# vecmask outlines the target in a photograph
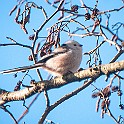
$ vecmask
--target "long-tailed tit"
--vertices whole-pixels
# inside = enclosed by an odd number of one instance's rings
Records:
[[[50,73],[56,76],[61,76],[69,72],[76,72],[80,65],[82,58],[82,45],[77,42],[73,40],[70,40],[66,42],[59,47],[57,48],[51,53],[44,56],[35,64],[28,66],[21,67],[12,69],[6,70],[1,71],[0,73],[9,73],[23,71],[30,69],[42,68],[46,70]]]

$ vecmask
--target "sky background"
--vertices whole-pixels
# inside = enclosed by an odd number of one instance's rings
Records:
[[[114,124],[114,121],[106,114],[103,120],[100,117],[101,108],[97,114],[95,111],[95,107],[97,99],[92,99],[91,97],[94,87],[90,86],[84,90],[75,96],[64,102],[52,111],[50,113],[47,117],[47,119],[52,121],[58,124],[80,124],[84,123],[106,124],[104,123]],[[13,1],[7,0],[5,1],[1,0],[0,3],[1,7],[0,8],[0,43],[10,43],[12,42],[6,39],[7,36],[12,38],[18,42],[24,44],[30,45],[33,43],[27,38],[33,33],[33,29],[37,30],[39,26],[43,23],[44,19],[43,15],[40,10],[32,9],[31,14],[31,18],[30,23],[26,25],[29,33],[27,36],[14,21],[16,10],[10,17],[9,14],[10,10],[18,3],[14,0]],[[0,70],[3,70],[33,64],[33,62],[28,61],[28,56],[31,54],[29,50],[18,46],[8,46],[6,47],[0,47]],[[20,122],[20,124],[24,122],[27,124],[36,124],[44,111],[45,107],[45,98],[42,92],[38,98],[30,109],[28,114]],[[54,89],[49,91],[50,102],[51,104],[66,94],[71,92],[75,89],[79,87],[83,84],[83,80],[82,82],[73,83],[58,89]],[[5,89],[12,92],[17,82],[22,79],[24,75],[23,73],[19,73],[17,78],[14,78],[13,74],[5,75],[0,75],[0,88]],[[114,56],[117,52],[114,46],[106,43],[100,48],[101,59],[103,64],[108,63]],[[87,52],[95,48],[96,44],[96,38],[94,37],[81,38],[77,37],[70,38],[76,40],[82,44],[83,44],[83,52]],[[98,8],[101,11],[117,8],[119,8],[123,5],[121,0],[116,0],[112,1],[104,0],[104,2],[99,1]],[[124,111],[120,110],[118,105],[120,101],[115,92],[111,97],[111,103],[110,108],[113,114],[116,118],[120,115],[124,115]],[[17,120],[26,108],[22,106],[23,101],[18,101],[16,102],[8,103],[11,107],[7,108],[12,112]],[[110,27],[117,22],[121,22],[124,23],[124,9],[120,11],[111,14],[110,23]],[[44,1],[46,0],[34,0],[38,6],[43,6],[49,16],[56,10]],[[0,124],[13,124],[13,121],[7,113],[0,109]],[[46,29],[53,25],[59,16],[59,12],[42,30],[39,35],[42,36],[47,36],[47,31]],[[94,85],[101,89],[105,87],[109,83],[104,81],[105,76],[98,78]],[[82,60],[81,67],[88,68],[88,65],[86,65],[87,59],[88,61],[88,56],[84,55]],[[68,35],[64,33],[61,33],[61,43],[62,43],[70,39]],[[28,73],[32,76],[33,80],[34,78],[37,82],[39,80],[35,70],[33,70]],[[90,7],[94,7],[95,3],[95,0],[89,1],[84,0],[85,4]],[[24,80],[24,85],[29,85],[31,79],[28,75]],[[41,69],[41,72],[44,79],[47,79],[48,73]],[[123,27],[119,31],[119,37],[123,39],[124,33]],[[93,21],[84,21],[84,17],[78,19],[85,22],[83,23],[88,26]],[[35,96],[35,95],[30,98],[26,100],[27,107],[29,104]],[[73,4],[81,5],[79,0],[72,0]],[[105,25],[106,20],[106,16],[102,16],[102,24]],[[70,23],[71,30],[73,30],[78,26]],[[123,59],[124,55],[118,59],[118,61]],[[117,79],[113,82],[117,85]],[[121,102],[124,103],[124,97]],[[42,41],[42,39],[39,39],[38,42]],[[124,72],[120,73],[124,76]],[[81,12],[85,14],[84,10]],[[110,36],[107,32],[108,38]],[[122,90],[124,87],[124,85],[122,85]]]

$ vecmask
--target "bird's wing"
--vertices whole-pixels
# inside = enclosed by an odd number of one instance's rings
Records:
[[[62,54],[63,54],[69,51],[69,48],[65,47],[59,47],[57,48],[53,51],[53,52],[42,57],[36,64],[39,63],[44,63],[50,59]]]

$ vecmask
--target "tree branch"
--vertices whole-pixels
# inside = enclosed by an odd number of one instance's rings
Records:
[[[115,72],[119,71],[123,71],[124,69],[124,60],[123,60],[119,62],[109,63],[111,64],[100,65],[77,72],[73,74],[69,74],[65,76],[59,77],[57,77],[51,80],[46,80],[37,82],[32,84],[28,87],[22,90],[13,92],[9,92],[5,91],[3,93],[1,88],[0,91],[0,105],[2,105],[8,102],[15,101],[24,100],[39,92],[44,92],[42,91],[47,90],[45,91],[56,88],[59,88],[63,86],[73,82],[80,81],[90,78],[94,78],[99,77],[103,75],[109,75]]]
[[[73,96],[76,95],[81,91],[91,84],[97,77],[95,79],[91,79],[88,81],[83,84],[85,85],[83,85],[72,92],[68,94],[67,94],[58,100],[53,104],[50,106],[48,106],[40,119],[38,123],[41,124],[42,124],[49,113],[51,111],[56,107],[59,105]]]

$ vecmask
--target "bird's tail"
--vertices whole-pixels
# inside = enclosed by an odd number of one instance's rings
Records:
[[[33,65],[20,67],[11,69],[0,71],[0,74],[8,74],[16,72],[24,71],[36,68],[38,68],[42,67],[43,64],[42,63],[38,63]]]

